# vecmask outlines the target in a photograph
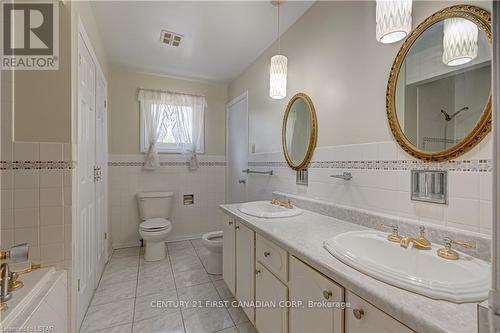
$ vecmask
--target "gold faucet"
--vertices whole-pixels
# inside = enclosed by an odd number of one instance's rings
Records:
[[[445,245],[444,248],[437,249],[437,253],[439,257],[450,260],[457,260],[460,258],[459,253],[452,249],[452,244],[455,244],[467,249],[471,249],[476,247],[475,243],[471,242],[464,242],[456,240],[452,240],[451,238],[447,237],[444,240]]]
[[[392,241],[390,242],[400,243],[403,237],[400,235],[399,234],[398,230],[398,226],[394,224],[393,225],[385,224],[379,224],[379,227],[386,229],[392,229],[392,233],[387,236],[387,240]]]
[[[286,201],[274,198],[274,199],[271,200],[271,204],[281,206],[287,208],[292,209],[293,207],[290,200],[288,200]]]
[[[413,248],[414,248],[422,250],[430,250],[432,247],[430,241],[428,241],[425,237],[425,227],[421,226],[420,227],[420,232],[418,238],[408,237],[403,237],[400,242],[400,246],[407,248],[411,242],[412,244],[413,242]]]

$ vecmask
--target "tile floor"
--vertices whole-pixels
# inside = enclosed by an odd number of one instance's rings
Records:
[[[221,275],[208,275],[203,265],[206,261],[207,251],[203,246],[200,239],[195,240],[167,243],[167,258],[157,262],[145,262],[140,247],[115,250],[105,270],[83,322],[80,332],[133,333],[139,332],[150,333],[210,333],[214,332],[227,333],[252,333],[256,332],[241,308],[231,307],[230,303],[234,298],[222,279]],[[206,306],[206,301],[219,301],[228,300],[223,306],[216,307]],[[165,301],[173,301],[169,305]]]

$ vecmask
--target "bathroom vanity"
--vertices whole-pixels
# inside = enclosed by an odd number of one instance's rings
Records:
[[[305,332],[313,328],[319,332],[396,332],[400,333],[413,332],[431,333],[436,332],[477,332],[477,303],[467,303],[459,304],[430,298],[389,285],[362,273],[338,260],[323,248],[324,241],[349,231],[372,230],[365,227],[306,210],[301,215],[282,218],[260,218],[242,213],[238,204],[220,206],[227,216],[224,225],[223,278],[236,299],[244,305],[253,304],[258,306],[241,306],[259,332]]]

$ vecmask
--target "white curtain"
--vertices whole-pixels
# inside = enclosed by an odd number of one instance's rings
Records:
[[[149,146],[144,168],[149,169],[156,169],[159,165],[158,155],[156,149],[158,140],[162,139],[161,135],[165,135],[164,127],[167,125],[171,126],[173,135],[176,143],[181,152],[188,156],[189,168],[195,171],[198,167],[198,163],[197,152],[202,148],[203,140],[204,113],[206,105],[206,100],[204,96],[198,96],[172,92],[156,91],[141,89],[139,91],[139,99],[144,116],[146,128],[148,135],[147,139]]]

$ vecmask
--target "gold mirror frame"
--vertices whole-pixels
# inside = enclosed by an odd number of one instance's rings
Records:
[[[458,17],[470,20],[476,24],[480,30],[485,33],[491,45],[492,42],[491,17],[489,12],[479,7],[467,5],[456,5],[444,9],[435,13],[426,19],[414,29],[404,42],[395,59],[390,72],[386,93],[386,108],[388,121],[392,132],[395,139],[402,149],[412,156],[421,160],[432,162],[441,162],[453,159],[465,153],[470,150],[475,146],[491,131],[492,115],[492,105],[491,92],[480,118],[472,130],[458,143],[452,147],[442,151],[430,153],[419,149],[412,144],[406,137],[401,128],[398,120],[395,107],[396,89],[397,80],[399,75],[400,69],[411,47],[421,34],[434,24],[445,19]]]
[[[316,146],[317,136],[317,119],[315,109],[312,101],[309,96],[303,93],[296,93],[290,100],[287,105],[284,116],[282,126],[282,147],[284,152],[285,158],[288,164],[292,169],[297,170],[304,168],[308,165],[312,157],[314,150]],[[298,164],[294,164],[289,156],[288,151],[286,145],[286,126],[289,113],[294,102],[299,99],[302,99],[306,103],[310,117],[311,125],[311,129],[309,138],[309,142],[307,151],[302,161]]]

